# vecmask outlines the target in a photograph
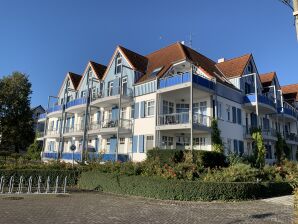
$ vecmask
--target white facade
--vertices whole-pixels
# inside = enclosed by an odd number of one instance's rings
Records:
[[[81,79],[80,83],[76,86],[70,75],[66,76],[58,96],[57,104],[47,110],[46,118],[42,117],[39,122],[45,122],[46,128],[44,138],[44,145],[43,160],[60,159],[66,161],[71,161],[73,156],[70,146],[75,144],[76,148],[74,154],[75,160],[96,158],[101,155],[103,160],[126,160],[141,161],[145,159],[147,150],[157,147],[163,149],[179,149],[212,150],[211,137],[211,122],[213,118],[217,119],[225,147],[225,153],[252,154],[252,140],[250,134],[251,127],[261,127],[267,150],[267,162],[275,162],[275,153],[276,132],[282,133],[286,136],[290,135],[287,141],[291,148],[291,158],[296,159],[298,140],[296,108],[294,116],[284,113],[278,113],[278,108],[284,108],[286,104],[281,102],[282,98],[278,92],[280,86],[276,85],[273,92],[271,88],[265,95],[256,67],[253,62],[248,64],[253,68],[246,69],[238,77],[226,78],[226,82],[219,82],[194,61],[184,60],[178,63],[174,60],[172,64],[162,76],[154,76],[147,80],[141,82],[137,80],[145,73],[138,70],[119,46],[113,55],[110,63],[102,74],[89,63]],[[256,79],[258,97],[256,97],[254,85]]]

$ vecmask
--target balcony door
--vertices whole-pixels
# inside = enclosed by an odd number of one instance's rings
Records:
[[[128,88],[127,77],[123,77],[122,80],[122,95],[128,95]]]

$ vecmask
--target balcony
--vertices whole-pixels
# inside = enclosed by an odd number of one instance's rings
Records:
[[[285,140],[290,143],[297,144],[298,144],[298,135],[297,135],[294,133],[285,133]]]
[[[110,107],[116,104],[118,104],[120,96],[120,87],[116,87],[114,88],[104,89],[104,90],[97,94],[93,94],[92,99],[91,105],[99,107]],[[130,102],[131,102],[133,96],[133,92],[131,88],[124,88],[122,89],[121,98],[122,104],[126,104]]]
[[[191,128],[190,119],[190,112],[184,112],[180,113],[176,113],[160,115],[159,114],[158,119],[157,130],[164,130],[185,129],[189,129]],[[194,113],[193,116],[193,128],[197,130],[210,131],[211,123],[212,118],[210,116],[204,115],[198,113]]]
[[[38,116],[38,122],[42,122],[45,121],[47,114],[45,113],[41,114]]]
[[[280,107],[279,109],[278,107],[278,112],[279,114],[284,116],[286,120],[291,121],[296,121],[297,119],[297,113],[293,110],[295,109],[291,109],[284,107],[285,108]]]
[[[277,131],[275,129],[271,128],[261,128],[263,138],[268,140],[272,140],[276,141],[277,139]],[[252,130],[256,127],[248,126],[249,127],[245,126],[244,127],[244,138],[251,139],[252,137],[251,132],[252,134]]]
[[[62,153],[62,158],[60,159],[64,160],[68,160],[81,161],[81,153]]]
[[[43,140],[44,134],[44,132],[42,131],[38,131],[37,130],[36,135],[37,140]]]
[[[86,108],[87,98],[80,98],[73,100],[67,103],[66,102],[65,108],[66,112],[81,112],[85,110]]]
[[[42,152],[42,159],[45,160],[57,160],[58,158],[58,153],[56,152]]]
[[[61,109],[62,111],[62,105],[56,105],[47,109],[47,115],[48,117],[52,117],[58,115],[62,115]]]
[[[179,87],[185,87],[189,86],[184,84],[190,83],[191,79],[190,73],[184,73],[182,74],[176,74],[172,76],[166,77],[158,80],[158,89],[163,89],[167,88],[175,86],[176,88],[174,89],[177,89]],[[200,87],[203,87],[208,90],[215,90],[215,84],[214,82],[203,77],[198,75],[193,75],[193,83]]]
[[[76,124],[74,126],[66,127],[65,127],[64,131],[64,135],[65,137],[70,136],[76,137],[77,136],[83,136],[84,130],[84,125],[82,124]]]
[[[276,106],[273,100],[272,100],[266,96],[262,95],[258,95],[259,112],[267,114],[268,113],[275,113],[276,111]],[[246,109],[255,110],[256,104],[257,99],[255,94],[251,94],[244,96],[244,106]]]
[[[118,120],[114,120],[109,119],[102,121],[100,124],[100,129],[98,130],[100,134],[104,135],[107,134],[113,134],[117,133],[117,129],[119,128],[119,133],[124,134],[125,134],[131,133],[132,127],[132,121],[129,119],[121,119],[119,123]]]
[[[59,131],[60,130],[52,127],[50,127],[46,132],[46,137],[49,138],[59,138],[60,136]]]

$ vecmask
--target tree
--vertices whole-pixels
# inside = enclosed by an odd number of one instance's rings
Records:
[[[23,150],[25,150],[32,143],[34,139],[34,135],[32,114],[30,106],[31,83],[30,83],[27,75],[17,72],[15,72],[10,75],[3,77],[0,81],[0,136],[1,134],[0,150],[14,152],[18,153]]]
[[[221,137],[221,132],[218,127],[218,123],[216,119],[213,119],[211,124],[211,128],[212,132],[211,133],[211,138],[212,146],[213,150],[219,152],[223,153],[224,151],[223,143]]]
[[[41,142],[40,142],[35,139],[33,143],[28,147],[26,155],[27,158],[33,160],[39,160],[41,159],[41,155],[42,147]]]
[[[286,146],[286,143],[284,139],[282,137],[280,133],[277,133],[276,151],[276,154],[277,164],[279,164],[285,159],[284,146],[285,144]]]
[[[260,128],[256,128],[251,131],[252,135],[252,139],[254,140],[255,145],[254,154],[256,166],[259,168],[263,168],[265,165],[266,147],[265,149],[264,140],[262,134],[262,132]]]

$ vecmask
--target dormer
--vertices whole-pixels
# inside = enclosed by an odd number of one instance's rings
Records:
[[[67,102],[68,102],[76,98],[76,91],[79,84],[81,80],[82,76],[79,75],[71,72],[68,72],[65,78],[58,94],[58,104],[63,104],[65,100]]]

